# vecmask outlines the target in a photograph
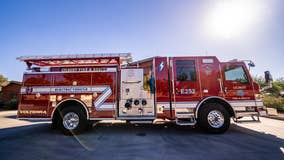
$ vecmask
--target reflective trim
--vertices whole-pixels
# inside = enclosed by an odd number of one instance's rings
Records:
[[[57,71],[51,72],[53,71],[34,72],[24,72],[24,74],[52,74],[57,73],[55,74],[60,73],[90,73],[105,72],[117,72],[117,71],[115,67],[110,67],[112,68],[106,68],[106,70],[102,70],[90,71]],[[116,66],[119,64],[106,64],[109,66]],[[106,66],[104,65],[95,65],[98,66]],[[74,67],[76,67],[75,65]]]
[[[192,101],[194,102],[176,102],[176,108],[195,108],[197,106],[198,102],[196,101]]]
[[[152,120],[156,119],[156,117],[144,117],[146,116],[142,117],[144,116],[140,117],[135,116],[131,117],[132,116],[125,117],[121,116],[116,118],[118,120],[137,120],[141,119],[146,120],[147,118],[147,120],[151,119]]]
[[[49,121],[52,119],[50,118],[16,118],[19,120],[32,120],[45,121]]]
[[[178,109],[182,108],[180,109],[185,108],[196,108],[196,107],[198,103],[198,101],[195,101],[191,102],[178,102],[174,103],[173,101],[173,104],[175,104],[175,108],[173,106],[173,110],[175,110],[176,107]],[[164,110],[170,110],[170,103],[168,102],[157,102],[157,106],[164,106]]]
[[[96,109],[99,110],[100,110],[104,102],[112,95],[112,91],[109,85],[97,85],[93,86],[54,86],[48,87],[50,86],[32,87],[22,87],[21,90],[21,94],[26,94],[27,92],[30,94],[36,94],[38,93],[43,94],[65,94],[84,93],[100,93],[102,94],[98,97],[96,99],[93,103]]]
[[[88,120],[115,120],[115,118],[91,118]]]
[[[198,107],[196,108],[196,112],[195,114],[197,119],[197,114],[200,106],[207,100],[214,98],[216,98],[224,101],[228,103],[235,113],[235,110],[239,107],[245,107],[252,106],[259,107],[263,107],[263,102],[260,100],[244,100],[228,101],[222,98],[223,97],[211,96],[213,97],[208,97],[203,100],[200,102],[196,101],[192,102],[176,102],[176,105],[175,105],[177,109],[184,108],[193,108]],[[169,102],[157,102],[157,106],[164,106],[164,110],[170,110],[170,106]],[[174,108],[173,109],[174,111]]]
[[[38,93],[45,94],[56,94],[56,93],[60,94],[79,93],[88,93],[99,92],[99,93],[104,91],[110,87],[109,85],[95,85],[91,86],[37,86],[25,87],[21,87],[20,93],[22,94],[26,94],[28,91],[28,94],[34,94]]]
[[[263,101],[254,101],[256,102],[256,106],[259,107],[263,107],[264,105]]]
[[[99,111],[113,110],[115,109],[115,107],[116,103],[103,103],[99,108],[95,108]]]
[[[97,98],[96,99],[93,104],[94,104],[95,108],[98,110],[99,110],[104,102],[112,95],[112,91],[110,87],[108,86],[107,86],[99,97]]]
[[[245,107],[252,106],[259,107],[263,107],[263,102],[259,100],[255,101],[257,100],[239,100],[235,101],[229,101],[229,104],[233,107]]]

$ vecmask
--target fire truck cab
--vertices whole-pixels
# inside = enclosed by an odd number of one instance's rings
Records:
[[[259,86],[253,81],[244,62],[238,61],[220,62],[215,56],[155,57],[133,62],[130,53],[121,53],[119,54],[99,54],[77,55],[47,56],[41,56],[19,57],[18,59],[27,64],[28,70],[24,73],[18,112],[18,119],[41,119],[52,120],[52,126],[60,128],[64,134],[76,134],[85,130],[93,121],[108,120],[125,120],[131,123],[154,123],[158,119],[170,120],[179,125],[199,126],[206,131],[214,133],[224,133],[229,127],[231,118],[237,122],[244,117],[250,117],[254,121],[258,121],[263,105],[261,98]]]

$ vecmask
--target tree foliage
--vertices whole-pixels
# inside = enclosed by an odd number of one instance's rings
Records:
[[[266,85],[264,77],[260,76],[254,76],[253,79],[254,82],[258,83],[258,85],[262,88],[266,86]]]
[[[280,96],[280,92],[283,92],[284,90],[284,78],[282,77],[277,79],[272,83],[272,87],[264,90],[263,92],[266,94],[272,95],[273,96],[278,97]],[[261,88],[264,88],[267,84],[265,83],[265,79],[263,77],[259,76],[255,76],[254,78],[253,76],[253,80],[257,83],[258,83]]]
[[[8,79],[1,74],[0,75],[0,87],[3,86],[7,85],[8,83]]]
[[[264,101],[264,106],[268,107],[275,108],[279,111],[282,112],[284,112],[284,98],[280,97],[276,97],[271,95],[266,95],[265,97],[264,95],[263,103]]]
[[[278,111],[283,112],[284,112],[284,97],[281,97],[280,92],[283,92],[284,90],[284,77],[276,79],[272,84],[272,87],[263,90],[264,96],[263,103],[264,101],[264,106],[269,107],[276,108]],[[263,88],[267,85],[264,78],[260,76],[256,76],[252,78],[254,79],[253,80],[259,84],[261,88]]]

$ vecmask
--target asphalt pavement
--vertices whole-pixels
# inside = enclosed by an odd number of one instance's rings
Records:
[[[65,136],[59,131],[50,129],[50,123],[42,122],[34,122],[19,120],[15,119],[15,111],[13,112],[0,112],[0,160],[13,159],[77,159],[112,160],[110,159],[121,160],[127,159],[132,160],[171,160],[194,159],[229,160],[227,159],[238,160],[267,160],[284,160],[284,121],[265,118],[261,118],[262,123],[253,123],[249,124],[245,123],[238,124],[232,123],[229,130],[223,134],[208,134],[203,132],[197,128],[185,127],[181,127],[171,123],[150,125],[131,125],[119,122],[105,121],[96,125],[86,133],[76,136]]]

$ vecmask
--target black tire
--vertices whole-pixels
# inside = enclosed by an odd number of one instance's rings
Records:
[[[199,126],[204,130],[210,133],[223,133],[229,129],[230,123],[230,117],[228,112],[223,105],[222,105],[218,103],[207,103],[203,105],[202,105],[199,111],[198,112],[198,117],[197,121]],[[209,122],[210,121],[208,117],[209,113],[221,113],[223,117],[223,123],[218,123],[221,125],[215,125]]]
[[[55,129],[54,130],[59,128],[60,124],[59,123],[59,117],[60,115],[57,109],[56,110],[52,119],[51,128],[51,129]]]
[[[89,124],[86,116],[83,110],[78,106],[67,106],[60,111],[59,122],[59,127],[65,136],[66,135],[75,135],[81,133],[87,129]],[[64,116],[65,116],[69,113],[70,113],[74,115],[77,115],[79,119],[79,123],[77,124],[75,128],[71,129],[66,128],[63,123]]]
[[[87,131],[91,130],[96,122],[97,121],[93,121],[89,120],[87,123],[86,131],[87,129]]]
[[[58,120],[54,119],[53,118],[51,125],[51,129],[55,130],[59,128],[59,125]]]

